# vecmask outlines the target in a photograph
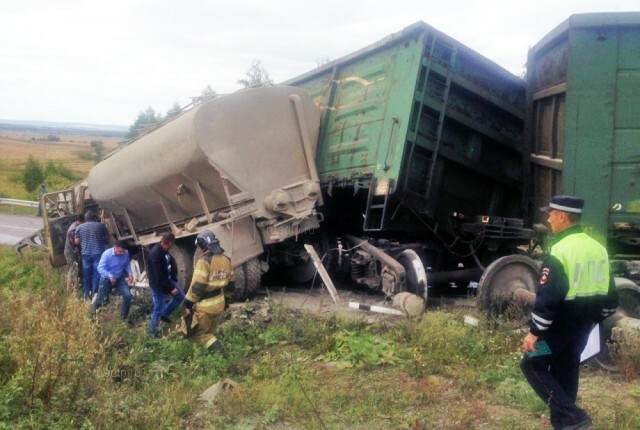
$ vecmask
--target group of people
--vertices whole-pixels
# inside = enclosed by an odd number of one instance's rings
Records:
[[[190,337],[212,352],[227,353],[215,335],[215,330],[219,324],[225,307],[225,289],[232,288],[235,278],[230,259],[225,255],[215,234],[208,230],[204,230],[196,236],[196,244],[202,252],[201,258],[197,261],[189,289],[186,295],[179,285],[177,279],[177,264],[169,251],[175,244],[176,239],[174,233],[166,233],[161,236],[160,242],[153,246],[147,257],[147,273],[153,301],[153,310],[150,317],[149,334],[157,337],[160,322],[171,323],[170,315],[183,303],[186,314],[181,326],[186,338]],[[88,211],[69,226],[65,246],[65,256],[70,266],[75,265],[80,268],[83,297],[91,301],[90,314],[93,318],[115,287],[122,299],[120,315],[123,320],[128,319],[131,302],[130,286],[134,281],[126,242],[118,241],[109,248],[109,235],[105,225],[101,223],[95,212]]]

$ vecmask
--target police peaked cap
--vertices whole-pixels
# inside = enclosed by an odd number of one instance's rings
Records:
[[[552,210],[556,210],[570,213],[581,214],[584,206],[584,199],[575,196],[561,195],[557,195],[552,197],[550,204],[547,206],[540,208],[541,211],[548,213]]]

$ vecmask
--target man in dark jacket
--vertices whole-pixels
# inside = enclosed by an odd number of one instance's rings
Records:
[[[527,380],[539,397],[549,405],[551,423],[554,429],[574,430],[591,428],[592,422],[586,412],[576,405],[578,389],[580,357],[594,325],[616,312],[618,297],[613,279],[610,275],[608,255],[606,248],[583,232],[579,223],[584,203],[583,199],[572,196],[554,196],[549,206],[540,209],[548,214],[548,222],[554,235],[554,241],[541,266],[539,284],[534,307],[531,313],[530,330],[523,342],[525,353],[521,363],[521,368]]]
[[[173,233],[165,233],[161,238],[160,242],[154,246],[148,256],[148,273],[149,283],[152,293],[154,307],[151,316],[149,332],[152,336],[157,336],[157,328],[160,320],[169,323],[172,321],[168,318],[174,310],[181,304],[185,297],[184,293],[178,285],[177,280],[177,268],[175,260],[168,251],[175,243],[175,237]]]

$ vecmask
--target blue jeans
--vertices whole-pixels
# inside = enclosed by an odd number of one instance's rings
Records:
[[[131,302],[131,296],[129,287],[125,277],[123,276],[117,278],[116,283],[114,286],[119,292],[122,298],[121,312],[121,317],[124,321],[128,316]],[[91,315],[95,315],[97,309],[102,306],[104,299],[109,293],[112,287],[110,279],[108,278],[101,277],[99,281],[99,286],[98,293],[91,305]]]
[[[83,292],[85,297],[90,299],[94,293],[98,292],[100,276],[98,270],[98,265],[101,257],[101,253],[96,255],[83,255],[82,259]]]
[[[151,334],[155,334],[156,332],[160,317],[169,317],[174,310],[181,304],[185,297],[184,293],[175,281],[170,280],[174,288],[178,288],[178,293],[175,295],[158,292],[152,290],[153,303],[154,305],[151,315],[151,319],[149,331]]]

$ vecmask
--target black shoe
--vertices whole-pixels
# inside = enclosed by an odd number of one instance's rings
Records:
[[[212,353],[219,353],[228,360],[228,355],[225,349],[219,340],[216,340],[215,342],[208,347],[208,351]]]
[[[593,424],[590,418],[588,418],[583,421],[574,425],[566,426],[561,429],[563,430],[589,430],[593,428]]]
[[[160,316],[160,320],[165,323],[170,324],[172,324],[173,321],[169,318],[165,316]]]

